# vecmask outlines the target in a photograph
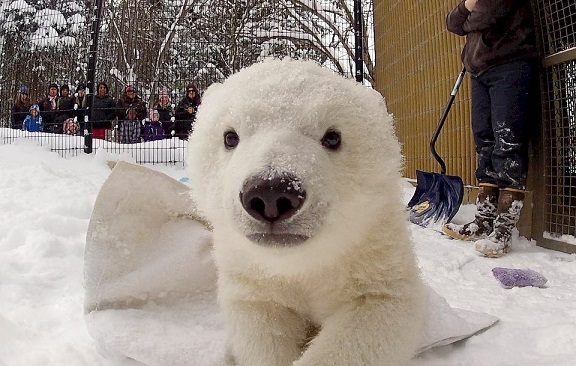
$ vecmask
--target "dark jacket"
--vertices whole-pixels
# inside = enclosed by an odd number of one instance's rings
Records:
[[[24,103],[18,101],[12,106],[11,113],[11,128],[16,129],[23,129],[23,123],[25,119],[28,114],[31,103],[28,101]]]
[[[166,135],[170,135],[174,128],[175,123],[171,120],[175,115],[174,110],[171,104],[164,105],[164,106],[159,103],[153,108],[158,111],[159,115],[159,120],[161,123],[163,128]]]
[[[92,124],[92,128],[103,128],[108,129],[112,128],[112,121],[115,119],[116,115],[115,113],[116,103],[110,95],[107,94],[103,96],[95,95],[93,101],[93,108],[91,118]]]
[[[85,116],[86,114],[86,110],[87,96],[85,95],[81,97],[79,96],[75,97],[74,103],[76,107],[75,114],[79,123],[83,125]]]
[[[187,97],[184,97],[179,103],[176,109],[175,116],[176,119],[174,128],[175,132],[175,135],[183,139],[187,139],[191,131],[192,131],[196,116],[198,105],[195,104],[195,100]],[[191,106],[191,113],[187,110]]]
[[[530,0],[478,0],[472,13],[467,10],[463,1],[447,15],[446,22],[447,29],[451,32],[461,36],[467,36],[466,43],[462,52],[462,61],[467,70],[474,75],[479,75],[489,68],[517,60],[537,58],[537,51],[535,45],[535,34]]]
[[[64,97],[60,96],[57,101],[57,109],[58,111],[56,117],[56,122],[59,124],[63,124],[64,121],[69,118],[73,118],[76,114],[74,108],[74,97]]]
[[[182,100],[178,103],[175,113],[175,135],[182,139],[187,139],[189,134],[193,129],[193,127],[196,117],[197,110],[201,102],[200,94],[196,86],[192,83],[187,85],[187,90],[192,89],[195,91],[195,96],[191,99],[187,93]],[[190,112],[188,109],[191,108]]]
[[[53,110],[52,105],[50,98],[47,96],[43,99],[37,102],[38,105],[43,118],[44,131],[47,132],[58,133],[62,133],[62,125],[58,123],[56,118],[58,114],[58,101],[59,97],[55,96],[55,104]]]
[[[137,96],[133,98],[127,97],[125,93],[118,101],[116,107],[116,113],[119,120],[126,119],[127,109],[134,108],[136,111],[136,115],[138,120],[142,120],[146,118],[147,114],[147,109],[141,98]]]
[[[186,90],[194,90],[195,94],[193,98],[190,98],[188,92],[178,104],[175,113],[175,135],[182,139],[187,139],[189,134],[193,129],[197,110],[201,102],[200,94],[197,88],[193,83],[188,83]],[[192,108],[189,113],[188,109],[190,106]]]

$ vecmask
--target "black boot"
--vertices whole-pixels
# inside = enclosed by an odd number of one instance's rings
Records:
[[[499,257],[510,251],[510,243],[513,229],[515,228],[520,216],[520,212],[523,206],[524,195],[524,190],[520,190],[508,188],[501,190],[498,202],[497,216],[494,222],[494,228],[492,232],[487,238],[476,241],[475,246],[476,251],[481,255],[494,258]]]
[[[496,185],[481,183],[476,201],[476,211],[475,218],[472,222],[461,225],[450,223],[443,227],[443,232],[456,239],[473,241],[485,238],[492,232],[494,219],[496,218],[499,193],[499,189]]]

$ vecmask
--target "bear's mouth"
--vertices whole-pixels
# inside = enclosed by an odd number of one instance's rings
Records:
[[[295,246],[300,244],[308,240],[309,236],[297,234],[283,233],[255,233],[246,235],[247,238],[258,245],[276,247],[286,247]]]

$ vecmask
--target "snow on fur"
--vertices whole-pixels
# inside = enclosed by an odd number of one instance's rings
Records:
[[[254,65],[232,76],[222,84],[212,86],[206,91],[190,141],[188,160],[193,199],[214,228],[214,252],[219,274],[219,300],[225,317],[231,353],[238,365],[352,365],[363,359],[363,365],[407,365],[414,354],[422,332],[423,290],[407,226],[402,190],[400,145],[395,137],[392,120],[380,94],[310,62],[273,60]],[[305,201],[291,217],[271,222],[254,219],[237,199],[250,180],[285,176],[299,180],[306,193]],[[341,133],[341,147],[329,150],[321,142],[329,131]],[[236,133],[240,142],[233,148],[225,147],[223,135]],[[307,238],[302,243],[284,245],[283,239],[290,237]],[[255,236],[273,238],[256,243],[248,238]]]

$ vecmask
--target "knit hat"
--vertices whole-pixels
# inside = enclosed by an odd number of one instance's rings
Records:
[[[22,85],[19,90],[20,95],[21,94],[25,94],[28,95],[29,93],[29,89],[26,85]]]
[[[150,109],[149,116],[149,120],[153,120],[155,116],[156,117],[159,117],[159,113],[156,109],[152,109],[151,111]]]
[[[86,88],[84,84],[80,83],[81,84],[78,84],[76,88],[76,92],[78,92],[80,90],[85,90]]]
[[[130,91],[132,91],[136,92],[135,88],[133,86],[129,85],[127,85],[126,87],[125,85],[124,92],[126,93]]]
[[[126,109],[126,115],[127,117],[131,110],[132,111],[136,113],[136,108],[132,107],[130,107]]]
[[[64,90],[68,90],[69,91],[70,89],[68,85],[67,84],[63,84],[60,88],[60,91]]]
[[[48,90],[51,88],[55,88],[58,89],[58,85],[55,83],[51,83],[50,85],[49,83]]]
[[[165,96],[169,96],[168,92],[166,88],[161,88],[159,91],[159,97]]]
[[[39,112],[39,106],[36,104],[34,104],[30,106],[29,111],[30,113],[33,110],[37,110],[35,111]]]

